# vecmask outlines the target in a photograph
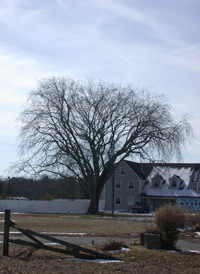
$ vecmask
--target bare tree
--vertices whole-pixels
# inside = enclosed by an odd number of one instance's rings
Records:
[[[69,78],[52,78],[40,80],[37,89],[31,92],[28,101],[19,117],[22,126],[19,137],[19,146],[21,154],[27,157],[17,164],[18,169],[30,173],[50,172],[66,177],[75,175],[89,191],[90,197],[89,213],[97,213],[101,193],[104,185],[112,173],[112,165],[129,156],[137,155],[141,159],[152,160],[176,156],[180,157],[182,149],[185,143],[192,135],[192,130],[186,115],[178,119],[173,115],[173,110],[164,96],[152,94],[145,90],[134,89],[130,86],[124,87],[115,84],[89,79],[84,83],[75,81]]]

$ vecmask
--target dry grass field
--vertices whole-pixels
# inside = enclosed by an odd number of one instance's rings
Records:
[[[90,261],[73,260],[69,260],[69,256],[53,252],[42,250],[38,250],[32,247],[27,247],[18,245],[10,244],[9,249],[9,257],[2,257],[2,244],[0,244],[0,273],[44,273],[48,274],[53,273],[188,273],[200,273],[200,254],[194,253],[173,253],[165,251],[148,250],[137,244],[139,232],[144,231],[145,227],[153,225],[153,220],[137,218],[126,216],[111,218],[107,216],[74,215],[70,216],[61,214],[53,214],[49,215],[43,214],[11,214],[11,219],[20,226],[26,228],[39,232],[70,233],[86,233],[87,236],[102,236],[110,238],[116,237],[131,238],[136,238],[129,246],[129,250],[123,251],[118,251],[111,254],[123,261],[117,262],[102,263]],[[0,231],[3,231],[3,224],[4,214],[0,215]],[[99,252],[103,252],[100,246],[86,246]]]
[[[152,222],[152,218],[145,217],[145,214],[139,217],[134,218],[130,216],[119,216],[112,218],[109,216],[103,216],[79,215],[51,214],[11,214],[10,219],[20,226],[35,231],[40,232],[67,233],[86,233],[88,237],[92,234],[93,236],[116,237],[133,237],[133,234],[137,233],[144,230],[146,226],[150,226]],[[0,214],[0,231],[3,231],[3,226],[4,214]],[[11,228],[11,232],[15,230]]]

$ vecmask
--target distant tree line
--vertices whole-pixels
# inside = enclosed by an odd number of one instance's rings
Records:
[[[44,199],[44,197],[50,197],[53,199],[85,199],[89,198],[89,194],[83,188],[78,180],[73,178],[50,178],[47,176],[43,176],[43,178],[35,180],[33,179],[28,179],[21,177],[13,177],[6,181],[0,180],[0,192],[4,192],[7,197],[23,197],[27,198],[31,200],[37,200]]]

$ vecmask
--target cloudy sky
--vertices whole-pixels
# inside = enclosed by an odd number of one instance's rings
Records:
[[[17,137],[19,125],[16,121],[22,105],[26,100],[28,92],[37,87],[37,81],[45,77],[58,76],[67,76],[79,80],[84,80],[88,76],[95,76],[107,81],[119,83],[123,85],[130,84],[136,87],[147,88],[153,92],[166,94],[178,115],[189,113],[193,117],[191,121],[196,139],[186,147],[187,151],[183,156],[183,162],[200,162],[200,129],[199,125],[200,109],[200,1],[190,0],[82,0],[0,0],[0,7],[0,156],[0,176],[6,177],[10,175],[4,171],[17,157]]]

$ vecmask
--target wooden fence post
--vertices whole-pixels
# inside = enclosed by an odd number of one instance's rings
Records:
[[[9,240],[9,231],[10,215],[10,210],[5,210],[5,214],[4,229],[4,235],[3,250],[3,256],[8,256]]]

